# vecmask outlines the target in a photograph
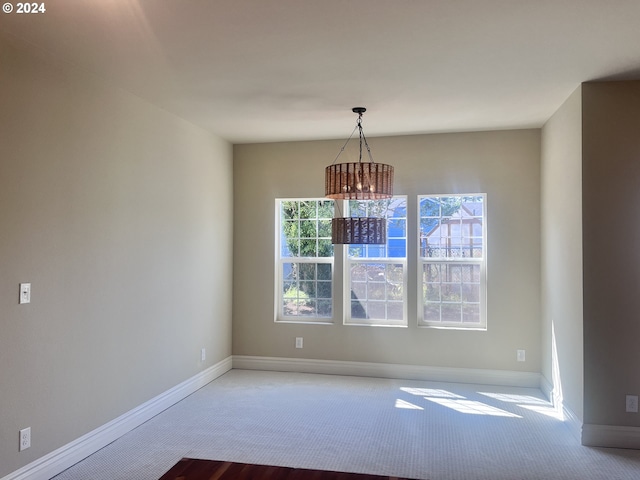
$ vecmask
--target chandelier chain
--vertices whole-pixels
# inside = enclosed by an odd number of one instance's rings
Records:
[[[347,139],[334,160],[332,164],[335,164],[338,159],[343,152],[349,141],[350,141],[358,127],[357,125],[351,133],[351,134]]]

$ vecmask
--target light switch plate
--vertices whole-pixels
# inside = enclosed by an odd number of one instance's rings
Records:
[[[20,286],[19,304],[26,304],[30,303],[31,293],[31,284],[29,283],[21,283]]]

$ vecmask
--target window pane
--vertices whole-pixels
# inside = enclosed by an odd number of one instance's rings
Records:
[[[406,239],[397,239],[389,238],[387,242],[388,244],[388,257],[399,258],[404,258],[406,255]]]
[[[303,316],[322,317],[331,316],[331,296],[332,292],[331,275],[331,264],[299,263],[290,263],[283,263],[283,275],[284,281],[282,287],[282,310],[285,316]],[[329,280],[318,280],[318,274],[326,276]]]
[[[368,258],[383,258],[387,257],[387,249],[386,245],[365,245],[365,256]]]
[[[420,217],[419,221],[420,253],[421,257],[442,258],[482,258],[483,232],[483,196],[452,196],[450,197],[421,197],[419,203]]]
[[[426,283],[424,290],[424,298],[425,302],[441,302],[441,292],[439,283]]]
[[[299,269],[299,280],[314,280],[316,277],[316,264],[309,264],[303,263],[305,264],[297,264],[297,268]]]
[[[461,306],[458,304],[441,304],[441,311],[442,321],[447,322],[461,322]]]
[[[347,215],[354,217],[369,216],[387,218],[387,243],[383,245],[349,245],[348,256],[354,258],[406,258],[407,205],[405,196],[398,196],[388,200],[349,200],[348,205]]]
[[[281,228],[280,237],[281,247],[280,256],[285,257],[333,257],[333,246],[330,242],[331,232],[331,219],[333,215],[333,202],[323,201],[281,201]]]
[[[332,227],[331,220],[319,220],[318,223],[318,236],[322,238],[330,238],[332,233]]]
[[[479,283],[481,279],[481,270],[480,265],[471,265],[470,267],[469,265],[470,277],[470,282],[475,282]]]
[[[316,287],[316,283],[313,281],[300,281],[299,284],[300,291],[304,294],[305,298],[317,298]]]
[[[305,302],[304,306],[299,308],[299,315],[306,316],[310,316],[312,317],[317,316],[317,301],[314,299],[309,299]]]
[[[351,303],[351,318],[356,319],[367,319],[368,317],[365,308],[361,302],[356,298],[352,298]]]
[[[298,203],[297,201],[283,201],[281,205],[282,205],[282,210],[283,220],[290,220],[299,218]]]
[[[451,282],[460,283],[462,279],[462,265],[446,265],[445,272],[446,277],[445,282]]]
[[[320,298],[317,302],[317,316],[320,317],[331,317],[332,315],[332,304],[331,300],[321,299]]]
[[[420,217],[440,217],[440,205],[439,198],[435,197],[426,197],[420,201]]]
[[[298,221],[287,221],[282,224],[282,238],[283,236],[281,255],[284,257],[299,256],[299,252]]]
[[[383,283],[373,281],[369,283],[368,294],[368,300],[385,300],[385,284]]]
[[[330,239],[320,239],[322,240],[318,240],[318,249],[317,253],[318,253],[317,257],[332,257],[333,255],[333,246]]]
[[[440,308],[440,304],[425,304],[424,309],[424,320],[430,322],[441,322]]]
[[[331,280],[331,265],[329,264],[318,264],[317,267],[317,276],[318,280]]]
[[[465,303],[478,303],[480,299],[480,284],[473,285],[469,284],[464,284],[462,290],[462,301]]]
[[[299,243],[300,252],[300,256],[305,257],[317,257],[317,243],[315,239],[301,239]]]
[[[283,291],[284,297],[291,298],[293,294],[293,297],[298,298],[295,294],[294,290],[296,286],[296,282],[292,282],[288,281],[283,283]]]
[[[440,264],[431,264],[427,263],[423,265],[423,282],[440,282]]]
[[[300,223],[300,236],[306,238],[317,238],[318,234],[317,229],[317,220],[302,220]]]
[[[334,202],[331,200],[323,200],[317,202],[318,208],[318,219],[329,219],[333,218],[334,214]]]
[[[443,302],[454,303],[461,303],[461,295],[460,286],[457,284],[445,284],[447,283],[441,285],[441,298]]]
[[[367,284],[364,282],[352,282],[351,295],[353,299],[361,299],[366,300],[367,296]]]
[[[377,302],[369,301],[366,308],[367,314],[367,319],[387,319],[386,311],[386,307],[385,303],[381,302]]]
[[[419,311],[422,315],[422,322],[428,324],[480,326],[484,326],[486,321],[483,317],[484,305],[484,279],[485,239],[484,224],[485,212],[484,207],[485,199],[484,195],[452,195],[448,196],[419,196],[418,204],[419,251],[422,276],[422,280]]]
[[[389,218],[387,226],[387,233],[388,237],[393,238],[402,238],[406,237],[406,221],[403,219],[393,218]]]
[[[276,251],[280,265],[278,271],[280,286],[276,300],[278,317],[303,317],[307,319],[332,317],[332,268],[333,246],[330,239],[331,233],[331,220],[333,216],[334,202],[326,199],[305,199],[303,200],[282,200],[276,203],[279,210],[279,246]]]
[[[331,299],[332,295],[332,287],[331,282],[318,282],[317,285],[317,298],[330,299]]]
[[[354,217],[365,216],[387,218],[387,243],[382,245],[348,245],[346,261],[351,298],[350,306],[347,310],[347,323],[365,323],[381,325],[402,325],[405,321],[406,284],[407,228],[407,205],[405,196],[398,196],[388,200],[369,201],[365,200],[349,200],[346,215]]]
[[[387,319],[393,320],[402,321],[404,313],[403,306],[402,302],[391,302],[393,303],[388,303],[387,308]]]
[[[479,303],[474,305],[463,305],[463,315],[462,322],[469,324],[475,324],[480,323],[480,307]]]
[[[300,213],[300,218],[317,218],[317,201],[300,201],[299,205]]]
[[[405,283],[405,267],[403,263],[386,263],[373,262],[369,263],[353,262],[350,268],[351,290],[350,288],[351,302],[350,321],[366,319],[369,323],[384,324],[392,320],[396,324],[401,324],[404,319]]]
[[[439,263],[435,264],[425,263],[422,267],[423,293],[422,297],[424,320],[430,322],[437,321],[475,323],[480,323],[480,305],[481,295],[480,274],[480,265],[476,264],[472,265],[448,264]],[[443,317],[435,317],[442,313]]]

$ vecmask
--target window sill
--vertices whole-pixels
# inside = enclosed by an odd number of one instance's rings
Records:
[[[308,320],[296,319],[276,319],[275,322],[277,324],[296,324],[319,325],[333,325],[336,323],[329,319]]]
[[[471,326],[449,325],[434,325],[418,324],[418,328],[430,329],[445,330],[473,331],[487,331],[487,326]]]

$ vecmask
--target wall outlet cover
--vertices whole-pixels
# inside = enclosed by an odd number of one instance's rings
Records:
[[[31,444],[31,428],[29,427],[19,431],[19,451],[22,451],[27,449],[30,448]]]

